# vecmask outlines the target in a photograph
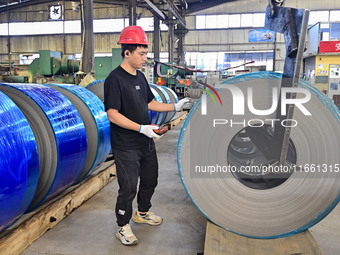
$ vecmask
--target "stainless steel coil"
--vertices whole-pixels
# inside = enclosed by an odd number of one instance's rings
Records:
[[[305,230],[323,219],[338,203],[340,196],[339,152],[340,144],[340,110],[322,93],[313,86],[303,81],[298,86],[310,92],[311,98],[302,105],[313,115],[306,115],[297,106],[294,113],[294,119],[297,124],[292,127],[290,139],[290,156],[286,159],[298,167],[287,172],[280,170],[277,176],[273,167],[268,173],[264,172],[263,151],[268,144],[262,143],[263,147],[255,147],[257,138],[266,136],[269,144],[272,138],[272,124],[276,117],[276,111],[263,115],[254,114],[246,104],[249,88],[253,90],[252,102],[254,109],[262,110],[269,109],[273,106],[274,97],[278,95],[281,82],[281,74],[265,72],[237,76],[219,85],[218,93],[222,101],[221,105],[217,104],[209,97],[199,100],[190,112],[181,130],[178,146],[178,167],[183,184],[193,202],[206,217],[216,224],[230,231],[246,236],[258,238],[272,238],[286,236]],[[255,140],[251,140],[245,129],[251,127],[254,134]],[[262,171],[253,173],[239,170],[253,167]],[[298,94],[298,99],[304,99],[303,94]],[[231,93],[231,85],[237,88]],[[238,104],[244,98],[243,104]]]

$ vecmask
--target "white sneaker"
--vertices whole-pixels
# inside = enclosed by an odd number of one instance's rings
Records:
[[[129,224],[127,224],[120,228],[119,228],[116,234],[116,237],[120,240],[122,244],[127,245],[134,245],[138,243],[138,239],[136,237],[133,233]]]
[[[159,225],[162,223],[163,219],[160,217],[149,211],[145,214],[147,215],[141,215],[137,210],[136,213],[133,215],[132,220],[136,223],[145,223],[151,225]]]

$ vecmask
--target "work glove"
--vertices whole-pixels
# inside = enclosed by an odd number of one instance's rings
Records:
[[[139,133],[143,134],[148,137],[151,138],[155,138],[159,139],[160,137],[160,136],[156,134],[153,130],[157,129],[160,127],[153,125],[141,125],[140,128]]]
[[[182,99],[178,102],[175,104],[174,105],[175,111],[177,112],[182,110],[184,104],[190,101],[188,98],[183,98],[185,99]]]

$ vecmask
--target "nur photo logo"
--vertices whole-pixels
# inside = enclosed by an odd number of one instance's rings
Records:
[[[232,112],[233,116],[244,116],[247,109],[253,116],[267,116],[276,112],[278,108],[278,104],[280,103],[281,115],[286,116],[288,107],[294,107],[302,112],[306,116],[310,116],[312,115],[308,109],[303,105],[310,101],[311,97],[311,93],[309,90],[302,88],[281,88],[281,94],[278,87],[273,87],[271,91],[271,105],[266,109],[257,109],[254,103],[254,97],[256,93],[256,88],[249,87],[244,91],[240,88],[234,85],[229,85],[219,89],[219,92],[226,90],[232,95],[232,102],[229,102],[228,107],[232,106]],[[259,127],[263,126],[265,122],[270,123],[274,126],[276,121],[280,119],[267,119],[263,120],[259,119],[253,119],[236,122],[231,119],[215,118],[213,121],[213,127],[220,125],[231,124],[229,125],[237,124],[245,126],[250,126]],[[207,98],[208,94],[217,106],[217,103],[212,93],[206,89],[201,89],[207,93],[204,93],[201,98],[201,115],[208,115]],[[281,125],[285,127],[289,126],[292,127],[299,125],[297,121],[293,119],[286,119],[281,121]],[[204,85],[211,90],[218,98],[222,107],[223,107],[220,95],[214,88],[206,84]],[[297,98],[290,98],[289,94],[295,94],[300,96]]]

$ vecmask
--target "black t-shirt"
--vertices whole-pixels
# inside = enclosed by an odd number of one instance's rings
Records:
[[[139,124],[148,125],[150,121],[148,109],[148,104],[153,100],[154,96],[143,73],[137,70],[137,75],[133,75],[124,70],[121,66],[119,66],[112,71],[106,79],[104,85],[104,97],[105,111],[111,108],[116,109],[123,115],[129,119]],[[110,122],[111,130],[111,144],[112,148],[124,148],[129,149],[142,147],[145,143],[149,141],[148,137],[135,131],[122,128]]]

